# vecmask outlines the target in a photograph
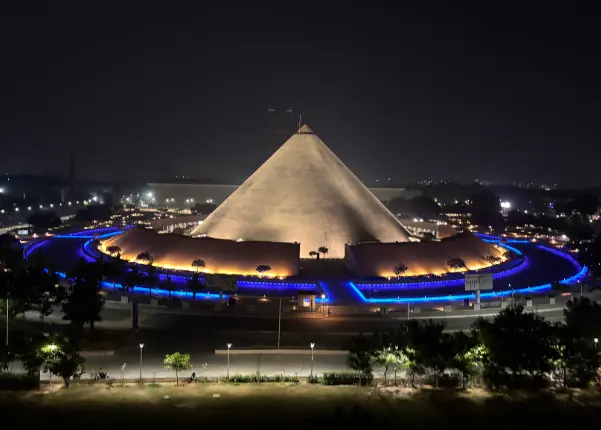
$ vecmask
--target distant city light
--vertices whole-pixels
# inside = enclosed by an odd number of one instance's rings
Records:
[[[148,192],[147,195],[147,197],[152,198],[153,197],[153,193],[152,192]]]
[[[507,209],[511,207],[511,203],[506,201],[502,201],[500,205],[501,207],[502,208]]]
[[[207,198],[206,203],[211,204],[213,203],[213,199],[208,199]]]

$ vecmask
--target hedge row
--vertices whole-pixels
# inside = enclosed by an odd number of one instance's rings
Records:
[[[369,385],[373,379],[373,375],[364,373],[359,371],[339,371],[337,372],[324,372],[321,380],[324,385]],[[309,382],[315,383],[313,380]]]
[[[39,388],[39,376],[37,375],[10,374],[4,373],[0,373],[0,390],[14,391],[21,390],[35,390]]]
[[[236,383],[279,383],[284,382],[295,383],[299,383],[299,377],[295,375],[296,376],[291,376],[279,374],[272,376],[270,376],[255,374],[250,375],[234,374],[226,381]]]

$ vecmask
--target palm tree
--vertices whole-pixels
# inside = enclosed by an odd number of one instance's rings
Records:
[[[271,267],[268,265],[260,265],[258,266],[257,266],[256,270],[259,274],[259,276],[263,276],[263,274],[268,272],[271,271]]]
[[[396,276],[400,278],[401,276],[407,272],[408,268],[405,264],[401,263],[399,264],[393,268],[393,270]]]
[[[196,294],[200,291],[202,287],[202,283],[200,281],[200,277],[199,273],[194,273],[190,279],[188,279],[187,284],[193,295],[193,300],[195,300]]]
[[[197,273],[201,268],[205,268],[206,266],[205,261],[202,259],[194,259],[191,264],[193,268],[195,268]]]
[[[324,259],[325,257],[325,256],[329,251],[330,250],[326,247],[319,247],[317,251],[319,251],[317,252],[323,254]]]
[[[112,245],[108,247],[107,246],[106,250],[110,255],[118,259],[120,259],[122,250],[119,246],[115,245]]]
[[[319,253],[316,251],[310,251],[309,254],[309,256],[313,257],[317,257],[315,258],[319,259]]]

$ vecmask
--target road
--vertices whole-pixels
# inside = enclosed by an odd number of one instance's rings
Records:
[[[154,307],[140,307],[140,329],[131,332],[130,313],[127,305],[111,303],[101,313],[103,320],[96,327],[123,331],[124,336],[118,345],[114,345],[115,354],[106,356],[86,356],[87,367],[91,370],[102,368],[114,378],[120,377],[122,364],[127,363],[124,377],[130,379],[139,377],[140,364],[140,351],[139,344],[143,343],[143,379],[174,377],[174,373],[166,371],[163,367],[162,360],[165,354],[177,351],[191,354],[194,367],[186,376],[193,371],[199,376],[222,377],[227,374],[227,356],[215,355],[214,349],[225,349],[229,342],[233,348],[276,348],[278,341],[278,320],[276,314],[272,317],[247,315],[193,314],[188,312],[168,311]],[[399,315],[384,317],[373,315],[353,316],[355,317],[333,316],[328,318],[312,319],[285,318],[281,320],[280,348],[304,348],[308,351],[312,342],[316,349],[347,349],[351,338],[358,333],[366,334],[398,327],[407,317]],[[309,355],[256,355],[250,356],[230,355],[230,374],[241,373],[285,374],[306,376],[310,373],[311,363]],[[444,313],[412,314],[412,318],[420,320],[432,319],[445,322],[447,331],[468,330],[478,317],[493,317],[497,310],[490,309],[479,312],[471,311]],[[316,356],[314,363],[314,372],[319,374],[326,370],[342,370],[346,368],[346,356]],[[552,321],[563,320],[563,303],[544,309],[539,309],[539,313]],[[62,314],[58,311],[47,318],[47,322],[64,323],[61,319]],[[27,313],[24,319],[38,321],[40,317],[34,313]],[[201,363],[207,363],[207,368],[202,368]]]

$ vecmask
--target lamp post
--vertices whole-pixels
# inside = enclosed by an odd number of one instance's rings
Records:
[[[142,377],[143,359],[143,351],[144,343],[140,343],[139,345],[140,349],[140,366],[139,377],[141,383],[142,381]]]
[[[277,345],[277,349],[280,349],[281,329],[281,310],[282,300],[280,296],[279,300],[279,304],[278,321],[278,332]]]
[[[9,342],[9,297],[7,293],[6,302],[6,334],[5,343],[8,348]]]
[[[313,377],[313,373],[314,355],[314,349],[315,343],[311,342],[313,343],[310,343],[311,351],[311,367],[310,376]]]
[[[325,316],[325,294],[322,293],[321,296],[322,301],[321,302],[322,312],[322,316]]]
[[[596,336],[593,340],[594,340],[595,348],[596,352],[597,350],[597,345],[599,340]]]
[[[230,369],[230,351],[232,344],[233,343],[227,343],[228,350],[227,359],[227,378],[229,381]]]

